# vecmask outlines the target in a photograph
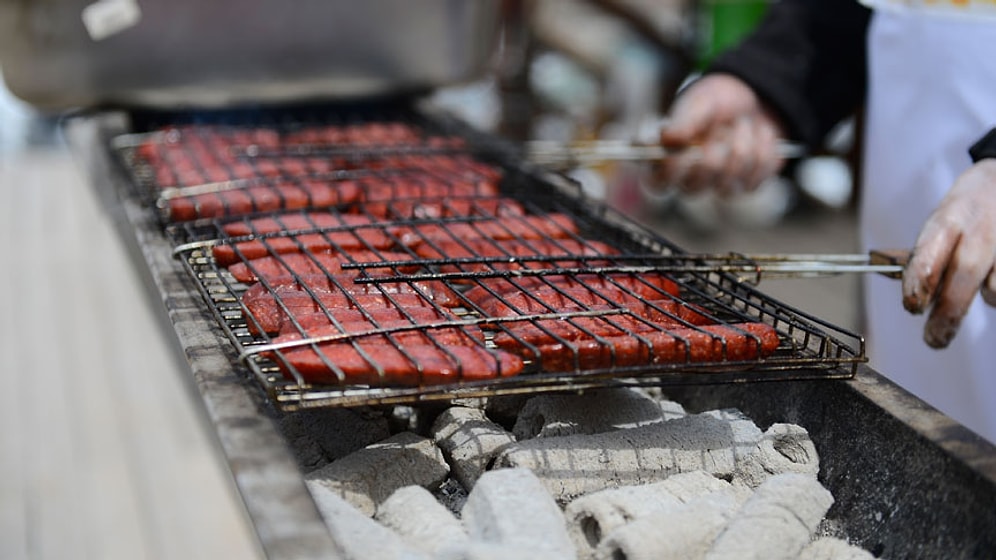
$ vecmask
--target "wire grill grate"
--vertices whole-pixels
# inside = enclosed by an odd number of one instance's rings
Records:
[[[173,116],[138,121],[140,132],[114,141],[139,195],[152,208],[175,210],[161,215],[166,232],[215,316],[241,354],[241,359],[280,409],[426,402],[464,397],[619,386],[848,378],[865,359],[863,339],[768,297],[730,274],[714,271],[653,275],[661,257],[681,258],[685,253],[663,238],[583,194],[576,184],[529,168],[500,142],[448,120],[408,110],[239,113],[195,122]],[[691,341],[716,324],[740,335],[746,345],[761,346],[761,339],[741,326],[750,322],[774,328],[779,340],[770,355],[745,357],[713,335],[722,351],[694,360]],[[625,338],[652,356],[659,331],[669,333],[684,359],[627,361],[601,328],[608,323],[615,341]],[[511,340],[522,350],[522,373],[505,377],[504,345]],[[539,339],[561,345],[561,367],[553,368],[535,350]],[[316,379],[292,354],[308,351],[328,373]],[[177,201],[215,199],[214,207],[179,216]],[[387,364],[390,353],[406,358],[415,370],[400,380]],[[432,377],[423,361],[449,359],[449,374]],[[588,362],[580,340],[592,340],[604,357]],[[276,326],[252,304],[257,296],[277,318]],[[345,363],[362,359],[371,371],[360,377]],[[331,344],[350,352],[346,361],[322,351]],[[668,316],[667,328],[646,319],[645,313]],[[312,184],[302,198],[284,186]],[[528,325],[537,338],[526,340],[518,325]],[[662,288],[657,275],[676,285],[677,292]],[[420,358],[421,347],[434,347],[431,358]],[[709,325],[695,324],[692,315],[708,317]],[[391,309],[392,318],[374,313],[379,308]],[[310,323],[316,316],[324,320],[321,329]],[[340,195],[318,199],[321,190]],[[488,305],[513,312],[498,315]]]

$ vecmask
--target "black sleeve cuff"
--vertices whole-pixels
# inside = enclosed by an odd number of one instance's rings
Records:
[[[765,104],[778,115],[792,140],[802,141],[812,148],[821,148],[827,132],[842,119],[854,113],[863,103],[866,89],[866,34],[872,11],[857,1],[841,2],[837,0],[782,0],[773,2],[758,27],[737,46],[720,54],[706,71],[731,73],[748,84]]]
[[[992,158],[996,158],[996,128],[993,128],[972,146],[968,150],[970,156],[975,163],[983,159]]]

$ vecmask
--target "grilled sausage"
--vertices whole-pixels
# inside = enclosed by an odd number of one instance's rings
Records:
[[[672,300],[657,300],[647,304],[640,312],[633,315],[621,314],[598,316],[566,317],[562,319],[505,323],[506,330],[495,335],[494,342],[498,347],[508,349],[526,345],[552,344],[563,340],[572,341],[585,338],[608,337],[657,332],[668,329],[710,325],[716,323],[712,319],[689,306]],[[612,310],[612,306],[596,306],[593,310]]]
[[[419,256],[428,259],[443,259],[518,258],[523,260],[516,262],[498,260],[491,262],[469,262],[440,265],[440,271],[446,273],[502,271],[524,269],[540,269],[574,267],[587,267],[606,266],[611,262],[601,259],[571,260],[571,257],[595,257],[619,253],[612,246],[596,241],[586,241],[582,242],[572,239],[503,240],[497,241],[486,239],[471,239],[466,241],[438,243],[422,243],[413,248]],[[554,261],[539,259],[528,260],[532,256],[551,257],[564,255],[565,260]]]
[[[445,321],[429,321],[413,323],[406,318],[373,322],[360,320],[308,329],[305,336],[311,338],[345,335],[354,335],[342,341],[347,342],[355,341],[367,344],[398,344],[404,346],[430,345],[453,346],[462,346],[476,344],[484,341],[484,333],[479,328],[447,325]],[[281,334],[272,340],[277,343],[302,340],[303,336],[295,331]],[[375,330],[392,330],[392,332],[373,334]],[[318,344],[336,344],[338,341]]]
[[[328,309],[328,313],[324,312],[306,313],[293,316],[294,322],[288,319],[283,321],[279,334],[299,334],[304,333],[310,335],[330,326],[364,322],[378,325],[393,321],[407,321],[413,324],[428,323],[456,320],[455,316],[440,309],[432,307],[409,307],[405,308],[385,307],[378,308],[374,307],[361,309],[345,308]]]
[[[359,232],[376,231],[388,223],[375,220],[365,216],[325,211],[323,212],[288,212],[276,214],[266,217],[234,221],[224,224],[221,229],[228,235],[233,237],[302,230],[308,231],[320,228],[343,228],[350,231],[354,230]]]
[[[317,274],[290,276],[280,276],[269,279],[265,284],[261,282],[252,285],[243,295],[243,299],[255,299],[264,297],[268,294],[278,297],[285,301],[299,296],[311,298],[317,296],[403,294],[410,294],[423,296],[445,307],[456,306],[458,301],[451,288],[438,281],[384,282],[375,283],[355,282],[359,277],[353,273],[332,274],[334,275]],[[364,278],[376,279],[377,275],[371,275]]]
[[[646,274],[642,275],[609,273],[604,275],[584,274],[569,276],[560,275],[530,276],[518,278],[504,278],[480,279],[479,284],[463,293],[465,299],[479,305],[485,302],[508,294],[525,292],[534,293],[550,292],[565,288],[586,289],[594,291],[607,290],[624,291],[628,290],[645,299],[658,299],[665,295],[677,296],[680,290],[676,282],[663,274]]]
[[[493,197],[500,193],[495,182],[478,178],[468,180],[448,176],[444,178],[421,172],[402,172],[395,174],[385,174],[381,177],[364,178],[356,181],[361,194],[360,200],[364,202],[383,202],[401,199],[414,199],[419,198],[436,199],[440,198],[478,196]]]
[[[390,146],[410,144],[417,145],[423,142],[420,130],[409,123],[393,121],[379,121],[344,124],[312,125],[285,132],[281,138],[281,145],[291,147],[302,144],[312,146],[367,146],[371,145]]]
[[[525,346],[505,348],[527,359],[539,361],[544,371],[558,372],[666,364],[717,362],[732,362],[754,360],[771,355],[779,345],[778,335],[774,328],[762,323],[737,323],[728,325],[714,325],[691,328],[678,328],[665,331],[634,335],[580,339],[576,341],[542,344],[532,348]]]
[[[486,380],[517,375],[525,368],[522,359],[515,355],[501,350],[488,350],[480,346],[453,346],[442,348],[431,345],[406,346],[402,348],[387,344],[337,343],[318,346],[319,352],[313,347],[303,347],[278,352],[276,362],[289,380],[293,378],[293,371],[299,373],[306,382],[318,384],[352,384],[376,386],[420,386]]]
[[[243,302],[248,314],[248,327],[251,333],[255,335],[261,332],[270,334],[279,332],[289,313],[294,317],[330,312],[340,309],[407,309],[415,307],[433,307],[431,299],[415,294],[373,294],[349,295],[344,293],[319,295],[317,300],[309,295],[298,292],[276,300],[273,294],[265,293],[247,300],[243,295]]]
[[[255,240],[216,245],[211,250],[217,263],[222,266],[229,266],[240,261],[261,258],[278,254],[309,252],[339,252],[385,250],[395,245],[394,240],[367,218],[362,216],[321,213],[312,213],[307,215],[291,214],[243,222],[228,223],[224,228],[228,235],[239,237],[248,235],[273,234],[277,236]],[[325,232],[307,233],[302,232],[319,230],[323,228],[330,230]]]
[[[583,287],[573,287],[559,288],[547,287],[528,292],[509,293],[499,297],[483,298],[480,302],[476,302],[476,308],[484,315],[490,317],[506,317],[518,315],[540,314],[587,310],[603,306],[629,309],[642,315],[646,306],[644,298],[613,286],[594,289]],[[657,298],[663,294],[657,293]]]
[[[271,280],[278,277],[292,275],[339,274],[360,274],[358,269],[342,269],[342,263],[369,263],[412,260],[412,256],[406,253],[387,251],[356,251],[343,254],[332,252],[287,253],[279,256],[264,257],[233,264],[227,268],[236,280],[247,284],[257,281],[261,278]],[[400,273],[412,273],[418,270],[418,265],[397,267],[396,271]],[[373,274],[391,272],[391,269],[381,268],[370,268]]]
[[[410,219],[436,219],[454,217],[483,216],[523,216],[526,212],[522,204],[512,198],[498,197],[493,198],[483,197],[458,197],[456,198],[420,198],[366,203],[348,210],[359,213],[384,218],[405,220]]]
[[[397,227],[391,230],[404,246],[413,247],[425,242],[438,243],[456,242],[474,239],[504,240],[515,239],[543,239],[548,238],[563,239],[577,235],[579,231],[578,226],[570,216],[558,213],[541,215],[515,216],[503,216],[499,219],[488,220],[454,221]]]
[[[348,181],[338,182],[305,179],[294,183],[286,182],[275,182],[274,184],[249,186],[244,189],[225,190],[215,193],[192,194],[168,199],[166,203],[166,214],[168,219],[174,222],[181,222],[199,219],[229,217],[259,212],[266,212],[304,208],[321,208],[353,203],[361,199],[361,192],[356,184]],[[193,181],[189,185],[197,185],[208,181]],[[252,179],[256,175],[252,175],[246,179]]]
[[[367,165],[371,168],[402,170],[415,174],[419,173],[443,179],[449,182],[459,182],[482,183],[496,186],[503,174],[501,168],[480,161],[467,154],[388,154],[368,161]]]

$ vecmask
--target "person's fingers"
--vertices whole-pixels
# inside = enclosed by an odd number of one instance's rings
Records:
[[[992,268],[992,247],[986,240],[971,236],[961,236],[948,261],[941,285],[934,304],[925,326],[924,338],[929,345],[936,348],[945,348],[955,336],[963,318]]]
[[[943,275],[949,265],[949,261],[958,241],[961,231],[956,224],[950,223],[948,215],[940,210],[930,218],[921,231],[903,276],[903,305],[907,311],[916,314],[923,313],[931,304],[940,287]]]
[[[729,152],[728,139],[728,129],[715,129],[712,134],[697,144],[674,151],[663,159],[659,166],[660,178],[665,184],[688,193],[694,193],[715,188],[720,172],[728,157]]]
[[[745,191],[745,183],[758,163],[755,159],[755,147],[757,132],[750,119],[738,119],[730,131],[725,162],[721,160],[715,187],[721,195],[729,196]]]
[[[775,117],[767,112],[751,88],[737,77],[723,74],[710,74],[695,81],[680,94],[671,110],[670,118],[660,131],[660,143],[672,151],[654,170],[659,185],[676,186],[688,192],[714,190],[723,195],[728,195],[755,187],[780,169],[780,160],[772,155],[775,151],[776,139],[780,134],[780,125]],[[759,150],[756,145],[760,137],[768,145]]]
[[[708,142],[697,148],[697,153],[689,153],[689,165],[687,173],[681,187],[688,192],[697,192],[705,190],[715,190],[721,175],[721,171],[729,155],[729,142],[716,140]]]
[[[988,305],[996,307],[996,264],[994,264],[993,268],[991,268],[985,282],[980,290],[983,299]],[[996,254],[994,254],[994,263],[996,263]]]
[[[752,145],[755,152],[753,157],[755,164],[745,179],[745,185],[748,190],[755,190],[761,183],[777,174],[785,163],[778,151],[778,145],[780,141],[779,131],[775,127],[767,126],[758,127],[756,142]]]
[[[706,92],[689,91],[678,98],[671,110],[671,115],[666,125],[660,129],[660,142],[664,147],[680,148],[693,144],[698,139],[706,135],[713,124],[713,116],[715,112],[715,99]]]
[[[699,143],[705,138],[713,134],[714,129],[728,126],[737,119],[760,110],[760,105],[754,92],[743,82],[734,76],[719,73],[708,75],[698,79],[690,85],[680,94],[671,108],[669,118],[660,131],[660,142],[664,147],[679,148]]]
[[[694,192],[700,188],[698,184],[689,184],[688,179],[700,156],[700,148],[695,145],[697,140],[707,136],[711,125],[710,110],[714,103],[713,95],[704,88],[699,81],[693,84],[678,99],[672,108],[671,116],[660,131],[660,141],[663,147],[670,148],[670,153],[659,161],[655,170],[655,180],[662,190],[675,188]]]
[[[903,283],[903,306],[910,311],[918,314],[931,307],[924,331],[924,338],[928,345],[938,348],[946,347],[956,334],[964,317],[978,292],[987,303],[996,305],[996,194],[996,161],[984,160],[967,169],[955,182],[941,203],[928,219],[917,239],[912,256],[904,272]]]
[[[661,190],[665,190],[683,188],[689,169],[694,163],[694,157],[690,154],[682,154],[678,153],[664,158],[657,162],[655,169],[655,181]]]

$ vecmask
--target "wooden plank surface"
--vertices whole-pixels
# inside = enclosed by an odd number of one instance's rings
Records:
[[[0,485],[0,559],[259,558],[261,553],[228,471],[188,380],[179,368],[120,240],[64,146],[0,151],[0,271]]]

